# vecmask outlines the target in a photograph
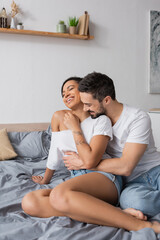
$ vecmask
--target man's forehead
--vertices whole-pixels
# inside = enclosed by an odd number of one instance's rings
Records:
[[[84,104],[93,104],[91,105],[96,104],[97,104],[98,100],[93,98],[92,94],[83,92],[80,92],[80,96],[81,100]]]
[[[81,99],[88,100],[88,101],[93,100],[92,94],[84,92],[80,92]]]

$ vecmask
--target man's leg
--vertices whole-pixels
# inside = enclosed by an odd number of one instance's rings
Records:
[[[113,206],[110,204],[115,204],[117,200],[117,191],[114,184],[107,178],[103,175],[99,173],[90,173],[69,180],[59,185],[52,190],[50,194],[50,203],[53,208],[65,215],[79,221],[101,225],[110,226],[127,229],[128,230],[138,230],[147,227],[153,228],[155,232],[160,232],[160,223],[152,223],[145,221],[140,220],[126,213],[120,209]]]
[[[140,183],[133,183],[128,186],[122,191],[120,199],[120,205],[122,209],[133,208],[139,210],[144,214],[150,217],[152,217],[159,213],[160,211],[160,190],[154,190],[153,188],[145,186]]]
[[[137,209],[141,211],[146,215],[150,217],[154,216],[159,213],[160,213],[160,200],[159,202],[160,196],[160,166],[156,166],[148,171],[132,181],[135,181],[131,183],[122,191],[120,199],[120,204],[123,209],[130,207],[133,208]]]

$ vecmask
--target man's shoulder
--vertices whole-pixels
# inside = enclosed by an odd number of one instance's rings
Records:
[[[111,123],[111,121],[109,117],[105,115],[100,115],[100,116],[94,119],[97,124],[102,124],[100,123],[106,124]]]
[[[141,126],[145,126],[149,128],[151,124],[151,121],[149,116],[148,113],[143,110],[139,108],[134,107],[126,105],[126,110],[124,115],[123,120],[122,120],[125,125],[125,126],[132,127]]]
[[[128,118],[129,116],[134,118],[138,118],[143,116],[144,117],[149,117],[148,113],[141,109],[136,107],[130,106],[125,104],[124,107],[125,105],[125,116],[126,114]]]

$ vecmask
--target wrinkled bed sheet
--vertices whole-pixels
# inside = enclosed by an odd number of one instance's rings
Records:
[[[132,231],[130,232],[120,229],[115,228],[83,223],[73,220],[67,217],[58,217],[44,218],[42,219],[29,216],[22,211],[21,204],[22,199],[25,194],[36,189],[49,188],[53,188],[70,177],[69,173],[65,168],[55,173],[50,184],[48,185],[41,185],[34,183],[31,179],[32,174],[38,174],[43,175],[45,171],[48,151],[50,142],[50,132],[40,132],[33,135],[34,134],[22,133],[10,133],[9,137],[16,150],[19,154],[19,157],[13,160],[3,161],[0,162],[0,240],[51,240],[49,239],[58,240],[81,240],[83,239],[92,240],[153,240],[160,239],[160,234],[156,235],[151,229],[147,228],[136,232]],[[153,218],[160,221],[160,214]],[[38,150],[34,151],[37,146],[40,150]],[[38,143],[41,142],[40,148]],[[28,140],[25,140],[27,136]]]

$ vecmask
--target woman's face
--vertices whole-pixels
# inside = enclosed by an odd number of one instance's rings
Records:
[[[75,81],[73,80],[69,80],[68,83],[67,81],[63,87],[63,91],[62,95],[64,104],[69,108],[71,109],[75,107],[77,105],[81,103],[80,94],[78,90],[78,88],[79,84]]]

